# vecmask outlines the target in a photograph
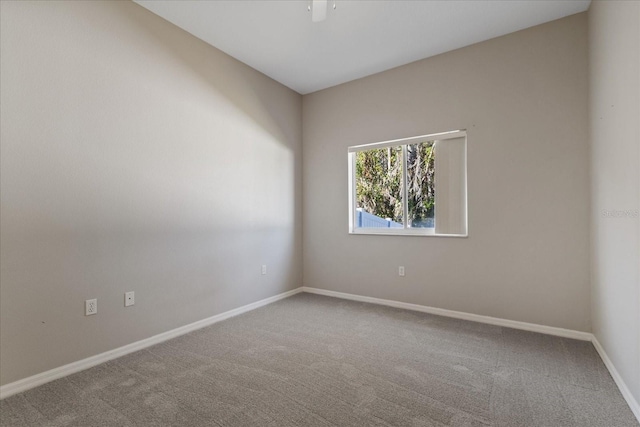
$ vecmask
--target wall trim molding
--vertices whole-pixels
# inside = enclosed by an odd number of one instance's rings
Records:
[[[316,288],[302,287],[303,291],[305,292],[328,296],[357,301],[364,302],[421,312],[453,318],[506,327],[568,338],[576,339],[586,341],[591,341],[593,337],[591,333],[518,321],[499,318],[457,311],[450,310],[415,304],[377,298],[356,295]]]
[[[640,404],[634,397],[607,354],[595,335],[593,335],[592,342],[595,348],[611,375],[631,410],[640,423]]]
[[[295,289],[233,309],[196,322],[173,329],[136,342],[49,370],[5,385],[0,387],[0,400],[10,396],[58,379],[87,369],[97,365],[171,339],[205,327],[230,318],[253,310],[302,292],[302,287]]]

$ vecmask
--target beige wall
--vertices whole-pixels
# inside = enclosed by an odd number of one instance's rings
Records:
[[[304,285],[314,287],[589,332],[589,192],[587,128],[587,16],[583,13],[411,64],[303,97],[303,199]],[[458,129],[468,129],[468,238],[348,235],[347,146]],[[406,277],[397,277],[397,266],[406,266]]]
[[[1,303],[0,382],[4,384],[160,333],[301,285],[301,96],[198,40],[131,2],[1,2]],[[84,299],[98,298],[98,315],[84,317]],[[124,309],[124,291],[136,291],[136,306]],[[268,264],[268,275],[260,276],[260,264]]]
[[[592,215],[592,320],[594,333],[637,401],[640,402],[640,230],[638,214],[640,201],[640,2],[616,1],[593,1],[589,11],[590,83],[590,115]]]

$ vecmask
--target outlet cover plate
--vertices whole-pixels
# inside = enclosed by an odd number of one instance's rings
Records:
[[[85,315],[87,316],[97,314],[97,299],[90,299],[85,301]]]
[[[125,307],[131,306],[135,304],[135,293],[132,291],[125,293]]]

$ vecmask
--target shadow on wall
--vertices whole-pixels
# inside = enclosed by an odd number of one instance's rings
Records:
[[[272,211],[283,204],[273,195],[294,194],[294,206],[283,215],[296,223],[295,227],[301,227],[295,213],[295,205],[301,196],[301,182],[302,96],[264,75],[177,27],[135,3],[128,3],[128,10],[123,9],[122,18],[133,21],[137,28],[141,28],[152,38],[158,42],[153,45],[164,50],[171,60],[194,75],[212,92],[212,96],[221,95],[253,123],[271,136],[270,141],[288,150],[292,155],[283,155],[275,162],[262,158],[262,168],[255,171],[259,179],[266,174],[293,174],[285,178],[280,176],[279,181],[292,181],[292,188],[259,188],[271,197],[257,201],[257,209],[263,209],[265,204],[271,205]],[[266,181],[262,180],[256,187],[264,186]],[[219,115],[219,111],[212,111],[212,115]],[[293,165],[292,170],[288,170],[288,165]],[[286,224],[277,221],[281,227]],[[296,108],[286,108],[292,105]]]
[[[281,84],[222,52],[135,3],[130,3],[130,10],[122,14],[122,18],[134,21],[137,26],[145,29],[149,36],[155,38],[170,56],[180,61],[182,66],[189,69],[209,86],[214,91],[220,94],[242,111],[264,130],[273,136],[274,140],[291,150],[295,150],[296,145],[300,143],[301,134],[293,133],[291,123],[300,122],[301,110],[283,113],[281,109],[273,108],[274,105],[282,106],[284,98]],[[298,96],[300,107],[302,96],[290,89],[291,93],[284,96]],[[184,49],[185,37],[188,37],[189,49]]]

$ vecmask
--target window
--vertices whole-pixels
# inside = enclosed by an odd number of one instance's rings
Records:
[[[451,236],[467,236],[466,136],[465,130],[448,132],[364,145],[349,147],[349,232],[355,234],[395,234]]]

